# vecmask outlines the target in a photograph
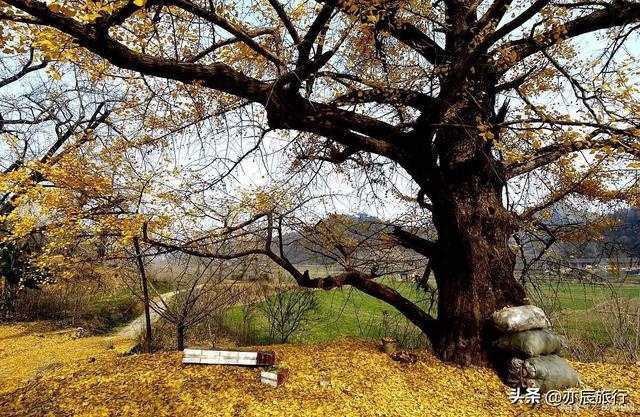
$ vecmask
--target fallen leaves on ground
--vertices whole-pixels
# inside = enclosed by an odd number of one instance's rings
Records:
[[[93,363],[83,362],[73,363],[44,373],[37,381],[14,392],[0,395],[0,408],[7,416],[242,416],[489,416],[515,416],[530,409],[530,405],[511,405],[508,398],[509,390],[491,370],[459,367],[442,363],[425,351],[415,351],[418,360],[412,364],[399,364],[383,353],[375,342],[351,339],[328,344],[284,345],[260,348],[275,350],[278,364],[290,368],[290,378],[284,386],[273,388],[259,382],[260,369],[244,367],[191,365],[181,365],[182,354],[177,352],[137,355],[126,357],[101,357]],[[634,365],[574,364],[592,387],[636,388],[640,372]],[[560,410],[547,406],[536,407],[529,416],[563,415]],[[582,415],[623,415],[597,409],[580,411]],[[630,389],[629,400],[640,405],[639,391]],[[329,373],[331,386],[319,387],[319,379]]]
[[[66,366],[76,367],[82,362],[87,362],[90,358],[101,359],[114,356],[129,349],[133,343],[130,339],[93,336],[74,339],[75,329],[61,330],[51,330],[43,321],[34,323],[15,325],[0,325],[0,394],[5,393],[23,385],[34,379],[38,375],[50,372],[58,368]]]

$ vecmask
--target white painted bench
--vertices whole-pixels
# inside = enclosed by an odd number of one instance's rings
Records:
[[[252,366],[270,366],[274,364],[275,360],[275,353],[271,351],[266,352],[262,351],[252,352],[243,351],[221,350],[185,349],[182,363],[187,364],[204,364],[227,365]]]

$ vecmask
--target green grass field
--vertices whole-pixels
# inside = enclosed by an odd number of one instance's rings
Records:
[[[609,342],[609,334],[607,330],[607,325],[616,318],[606,311],[606,307],[610,308],[617,298],[625,305],[625,300],[640,300],[640,285],[607,283],[599,285],[561,282],[563,283],[544,283],[528,289],[531,299],[551,314],[557,331],[571,337],[576,337],[592,341],[599,344],[605,344]]]
[[[593,307],[615,296],[626,298],[636,298],[640,297],[640,285],[628,284],[607,284],[599,285],[561,282],[563,283],[542,283],[535,286],[529,286],[528,291],[531,298],[537,301],[541,296],[544,297],[544,302],[557,309],[562,310],[568,309],[575,310],[585,310]]]
[[[350,287],[346,287],[327,291],[316,291],[316,296],[318,300],[318,310],[311,315],[311,322],[304,330],[297,333],[291,339],[291,343],[300,343],[330,341],[349,336],[369,338],[375,338],[382,337],[384,332],[409,332],[417,336],[417,329],[402,317],[394,308],[379,300]],[[385,284],[389,285],[411,300],[427,308],[429,304],[428,295],[422,292],[417,292],[413,284],[400,282],[390,279],[384,279]],[[254,313],[252,327],[256,343],[269,343],[268,334],[268,323],[265,315],[259,310]],[[243,307],[234,307],[229,313],[226,320],[226,326],[232,330],[242,328],[243,312]]]
[[[325,291],[316,291],[319,308],[312,316],[311,323],[292,337],[290,343],[302,343],[334,340],[349,336],[369,338],[379,338],[386,335],[393,335],[405,341],[405,344],[418,346],[426,342],[419,331],[392,307],[355,289],[349,287]],[[557,325],[565,331],[573,332],[602,342],[607,336],[600,316],[593,313],[594,308],[616,295],[623,298],[640,298],[640,286],[631,284],[595,285],[584,285],[576,283],[541,284],[527,289],[535,303],[540,297],[544,298],[544,307],[557,312]],[[252,313],[249,328],[245,327],[247,333],[251,333],[248,344],[270,344],[267,317],[258,309]],[[391,286],[410,299],[425,308],[429,306],[429,295],[423,292],[415,290],[415,284],[384,278],[382,282]],[[231,309],[225,320],[226,327],[233,331],[238,331],[243,328],[243,307],[236,307]]]

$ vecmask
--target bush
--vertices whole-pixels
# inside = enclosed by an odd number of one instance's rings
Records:
[[[102,288],[97,283],[77,281],[62,285],[58,284],[45,287],[41,290],[27,289],[23,291],[13,304],[10,311],[10,318],[14,320],[28,321],[35,320],[50,320],[58,322],[62,325],[79,326],[89,329],[95,333],[104,333],[131,320],[142,312],[142,304],[127,289],[123,289],[114,291]]]
[[[292,290],[281,286],[274,289],[274,293],[266,297],[263,303],[259,304],[261,309],[267,318],[269,325],[269,337],[272,342],[286,343],[293,334],[300,330],[308,323],[312,320],[312,314],[318,310],[319,304],[315,293],[310,290]],[[264,290],[271,292],[271,290]]]

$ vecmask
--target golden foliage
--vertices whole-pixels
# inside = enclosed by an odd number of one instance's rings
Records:
[[[38,373],[43,372],[47,368],[62,366],[72,369],[91,358],[103,359],[107,357],[114,357],[118,353],[131,347],[132,341],[125,338],[108,338],[95,336],[73,339],[74,329],[62,330],[48,330],[45,323],[33,323],[26,325],[0,325],[0,395],[12,391],[33,379]],[[0,415],[7,415],[1,412]]]
[[[292,376],[284,386],[275,389],[259,383],[259,369],[235,367],[181,365],[181,353],[146,354],[122,358],[105,356],[92,363],[74,363],[44,374],[36,384],[0,396],[0,406],[7,415],[33,416],[48,415],[95,416],[99,415],[156,416],[459,416],[514,416],[527,409],[529,405],[511,405],[508,399],[508,389],[491,370],[463,368],[442,363],[425,351],[416,351],[418,361],[414,364],[399,364],[380,351],[375,342],[346,339],[336,343],[307,345],[282,345],[262,348],[275,350],[279,363],[289,368]],[[633,365],[574,364],[593,387],[612,387],[633,389],[640,373]],[[542,405],[534,415],[561,415],[559,410]],[[330,376],[331,385],[322,389],[319,385],[321,374]],[[604,410],[584,410],[581,415],[608,415]],[[640,400],[639,391],[631,390],[629,399],[637,404]]]

